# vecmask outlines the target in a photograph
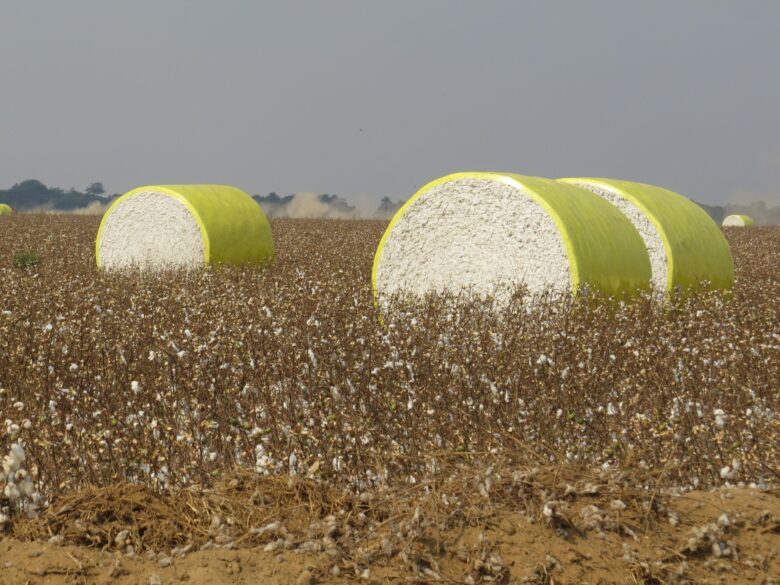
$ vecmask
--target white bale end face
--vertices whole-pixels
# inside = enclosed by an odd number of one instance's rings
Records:
[[[607,186],[590,183],[579,183],[577,185],[603,198],[619,209],[629,220],[641,236],[647,250],[651,267],[651,282],[654,290],[661,291],[666,289],[668,269],[667,256],[663,240],[657,228],[649,218],[646,213],[629,200],[615,192]]]
[[[743,215],[738,215],[730,215],[725,218],[722,223],[722,226],[727,227],[743,227],[753,225],[753,220],[749,216]]]
[[[377,256],[375,264],[375,288],[380,304],[400,292],[421,296],[428,293],[465,292],[481,296],[491,295],[505,301],[513,289],[522,283],[532,294],[548,290],[571,291],[571,274],[563,239],[555,223],[548,213],[518,185],[482,178],[464,177],[434,186],[415,199],[394,224]]]
[[[136,193],[118,203],[105,218],[98,244],[98,254],[101,266],[106,269],[118,269],[137,268],[145,270],[196,268],[204,264],[204,242],[199,223],[185,204],[166,193],[146,190]]]

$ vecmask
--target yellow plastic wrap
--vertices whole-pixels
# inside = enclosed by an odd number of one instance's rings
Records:
[[[575,294],[584,286],[614,296],[636,293],[641,290],[649,290],[651,271],[648,255],[640,235],[629,221],[613,206],[596,195],[549,179],[509,173],[464,172],[449,175],[435,180],[422,187],[393,217],[378,246],[373,263],[372,282],[375,299],[378,303],[377,274],[383,249],[395,226],[417,199],[434,187],[458,179],[471,178],[505,183],[524,192],[550,215],[560,232],[569,262],[571,278],[571,290]]]
[[[6,215],[10,215],[14,212],[13,211],[12,207],[9,205],[4,203],[0,203],[0,216]]]
[[[750,216],[744,215],[740,215],[741,220],[742,219],[745,226],[749,226],[754,225],[754,221]]]
[[[750,216],[737,214],[738,215],[730,215],[725,218],[722,225],[727,226],[736,226],[745,227],[754,225],[754,220]],[[729,220],[733,220],[735,219],[739,221],[733,223],[729,223]]]
[[[189,209],[200,228],[204,245],[204,264],[231,263],[235,264],[252,263],[266,263],[272,261],[274,256],[274,247],[270,224],[259,206],[249,195],[234,187],[219,185],[163,185],[140,187],[130,191],[116,200],[105,213],[96,237],[96,257],[98,266],[101,266],[100,253],[100,242],[103,229],[107,218],[122,201],[140,192],[151,191],[167,195],[181,202]]]
[[[701,207],[678,193],[653,185],[620,180],[597,178],[569,178],[559,180],[564,183],[583,186],[590,185],[609,191],[631,202],[645,214],[656,228],[663,242],[667,261],[666,290],[671,291],[678,289],[697,289],[706,281],[715,289],[730,289],[733,283],[734,274],[733,261],[730,249],[719,227]]]

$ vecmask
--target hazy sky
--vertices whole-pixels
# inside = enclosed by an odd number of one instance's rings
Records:
[[[500,170],[554,177],[578,175],[612,176],[661,184],[704,202],[780,200],[780,2],[776,0],[563,1],[347,0],[278,1],[134,0],[125,3],[100,0],[0,1],[0,189],[30,177],[54,186],[81,188],[100,180],[111,193],[150,183],[230,183],[253,193],[310,191],[336,193],[353,200],[382,197],[405,198],[430,179],[459,170]]]

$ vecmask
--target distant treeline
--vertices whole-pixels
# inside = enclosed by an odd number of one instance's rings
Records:
[[[99,182],[91,183],[83,192],[72,188],[68,190],[55,187],[49,187],[39,180],[31,179],[16,184],[6,190],[0,190],[0,203],[6,203],[19,212],[100,213],[120,194],[106,194],[103,184]],[[305,217],[350,218],[368,217],[373,218],[390,218],[402,205],[404,201],[394,201],[387,197],[383,198],[376,209],[372,212],[361,211],[338,195],[303,193],[280,196],[273,192],[267,195],[254,195],[253,197],[269,217]]]
[[[102,183],[96,182],[91,184],[82,192],[72,188],[67,191],[61,188],[48,187],[39,180],[31,179],[15,184],[9,189],[0,191],[0,203],[6,203],[18,211],[56,211],[65,212],[81,210],[97,204],[104,205],[119,195],[106,195]]]
[[[394,201],[387,197],[382,198],[377,208],[370,213],[359,209],[340,196],[329,194],[300,193],[283,196],[282,197],[273,192],[265,196],[256,195],[253,197],[260,205],[268,217],[297,217],[301,218],[308,217],[335,218],[350,219],[365,218],[390,219],[403,204],[403,200]]]
[[[0,203],[7,203],[18,211],[75,213],[87,211],[101,212],[118,194],[107,194],[101,182],[92,183],[82,191],[47,186],[38,180],[31,179],[15,184],[9,189],[0,191]],[[360,210],[341,196],[330,194],[301,193],[280,196],[272,192],[267,195],[257,195],[253,196],[269,217],[375,218],[388,220],[403,204],[404,200],[393,200],[388,197],[383,197],[375,211]],[[749,204],[728,204],[724,206],[714,206],[698,203],[719,225],[725,216],[732,214],[743,214],[751,216],[758,225],[780,225],[780,206],[769,207],[764,201]]]

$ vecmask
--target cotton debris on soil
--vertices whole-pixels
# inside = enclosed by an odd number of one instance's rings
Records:
[[[274,248],[269,224],[260,207],[246,194],[235,188],[216,185],[144,186],[129,192],[117,200],[104,215],[98,232],[96,244],[96,258],[99,266],[108,269],[138,268],[144,270],[175,268],[194,268],[212,263],[265,263],[273,258]]]
[[[631,292],[648,286],[650,270],[646,252],[636,231],[623,216],[596,196],[582,196],[582,191],[547,179],[510,174],[486,173],[457,173],[437,180],[425,186],[396,214],[381,241],[374,260],[374,291],[380,303],[398,294],[424,295],[430,292],[462,292],[505,300],[518,285],[525,286],[530,294],[576,291],[586,285],[610,294]]]
[[[592,178],[568,178],[559,181],[582,188],[603,198],[619,209],[631,222],[641,235],[647,249],[652,269],[652,284],[655,291],[670,292],[680,288],[697,288],[706,282],[716,288],[729,289],[733,282],[733,263],[730,250],[722,233],[706,212],[693,202],[679,194],[656,186],[620,180]]]

